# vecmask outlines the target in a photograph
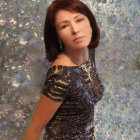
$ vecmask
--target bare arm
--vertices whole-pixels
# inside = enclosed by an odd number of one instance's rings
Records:
[[[40,100],[34,112],[30,123],[23,137],[23,140],[39,140],[40,135],[42,130],[47,124],[53,116],[62,103],[63,102],[58,102],[54,101],[42,94],[41,95]]]

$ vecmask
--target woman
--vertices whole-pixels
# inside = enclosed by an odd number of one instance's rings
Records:
[[[32,118],[30,125],[29,125],[25,134],[23,140],[38,140],[41,132],[44,127],[46,131],[44,136],[44,140],[94,140],[94,105],[103,97],[104,88],[97,74],[95,65],[94,60],[94,49],[98,46],[100,37],[99,30],[95,19],[92,13],[89,9],[85,4],[78,0],[56,0],[48,7],[45,23],[44,36],[47,58],[52,63],[48,70],[48,71],[40,99]]]

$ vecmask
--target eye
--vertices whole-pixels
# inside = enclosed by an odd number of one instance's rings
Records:
[[[62,29],[66,28],[68,25],[64,25],[60,28]]]
[[[81,18],[77,19],[77,22],[80,22],[84,20],[84,18]]]

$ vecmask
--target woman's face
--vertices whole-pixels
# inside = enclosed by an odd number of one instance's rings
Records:
[[[57,12],[55,18],[55,24],[56,28],[59,38],[64,44],[66,48],[73,49],[78,49],[84,48],[88,46],[91,40],[92,34],[92,29],[90,25],[90,23],[87,17],[84,15],[80,13],[67,11],[65,10],[61,10]]]

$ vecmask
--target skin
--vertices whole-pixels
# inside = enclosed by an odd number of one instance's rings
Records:
[[[64,43],[66,49],[77,62],[82,63],[88,59],[88,49],[87,47],[90,42],[92,34],[92,30],[89,21],[87,17],[79,13],[66,11],[65,10],[61,10],[56,14],[55,21],[56,29],[60,40]],[[42,130],[46,126],[60,106],[61,106],[62,102],[58,102],[51,99],[42,94],[41,93],[40,99],[36,107],[31,120],[27,129],[23,137],[23,140],[39,140],[40,135]],[[53,62],[51,66],[56,65],[63,65],[72,66],[76,65],[71,60],[65,53],[62,53],[58,55],[57,59]],[[74,40],[75,38],[83,36],[82,37],[82,38],[75,41]]]
[[[90,23],[87,17],[84,15],[80,13],[67,11],[65,10],[61,10],[59,11],[58,11],[55,17],[55,24],[57,32],[57,33],[59,37],[58,39],[62,41],[64,44],[65,48],[74,59],[80,64],[88,60],[88,50],[87,46],[88,46],[91,40],[92,34],[92,29],[90,25]],[[65,53],[63,53],[57,56],[59,60],[54,61],[54,65],[55,64],[63,63],[65,65],[75,65]],[[77,37],[82,37],[81,39],[75,40]]]
[[[62,103],[63,102],[58,102],[54,101],[42,94],[41,93],[40,99],[36,107],[34,112],[30,123],[23,137],[23,140],[39,140],[39,138],[41,134],[41,132],[45,126],[50,120],[53,116]]]

